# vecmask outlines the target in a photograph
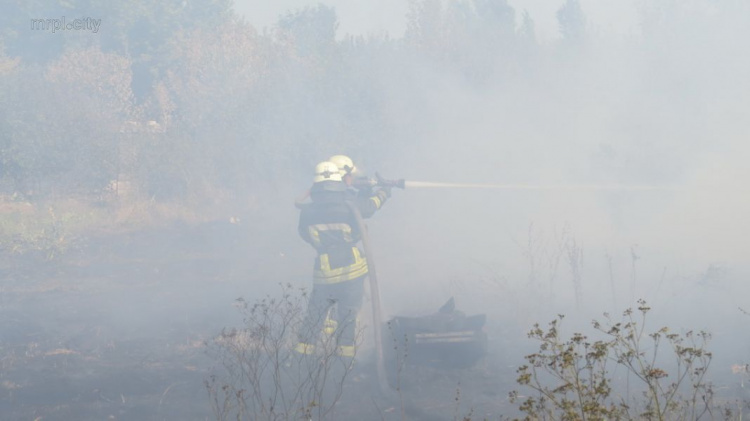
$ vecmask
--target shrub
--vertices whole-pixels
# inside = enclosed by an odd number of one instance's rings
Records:
[[[268,296],[251,304],[242,299],[237,300],[238,306],[244,317],[244,328],[225,330],[209,343],[209,352],[219,363],[223,370],[210,376],[205,382],[216,420],[236,419],[265,420],[314,419],[327,419],[343,392],[343,385],[352,367],[353,359],[338,356],[336,352],[337,331],[324,333],[314,355],[302,355],[293,350],[306,313],[305,306],[307,295],[304,290],[293,290],[292,285],[283,285],[280,298]],[[327,312],[320,317],[327,317]]]
[[[705,377],[713,355],[705,349],[710,336],[707,332],[677,334],[664,327],[652,333],[645,334],[646,316],[650,309],[641,299],[638,307],[639,321],[631,308],[624,312],[622,321],[613,323],[606,313],[607,323],[593,322],[594,330],[604,334],[603,339],[592,341],[580,333],[574,333],[570,339],[563,339],[559,333],[563,315],[550,322],[546,331],[537,324],[529,333],[529,337],[540,342],[539,351],[525,357],[528,363],[519,368],[517,382],[535,392],[524,399],[516,390],[510,394],[513,402],[521,401],[518,409],[526,415],[525,419],[565,420],[608,419],[646,419],[651,420],[684,419],[697,420],[707,415],[714,418],[713,391]],[[668,371],[664,353],[675,363],[674,369]],[[614,370],[625,368],[625,378],[612,376]],[[671,352],[664,351],[665,342]],[[640,393],[632,395],[632,389]]]

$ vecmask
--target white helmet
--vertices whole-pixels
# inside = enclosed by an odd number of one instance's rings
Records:
[[[313,182],[317,183],[325,181],[342,181],[342,177],[339,169],[335,163],[328,161],[324,161],[317,164],[315,168],[315,174]]]
[[[357,169],[354,164],[351,158],[345,155],[333,155],[328,160],[336,165],[339,169],[342,177],[348,174],[353,174],[357,172]]]

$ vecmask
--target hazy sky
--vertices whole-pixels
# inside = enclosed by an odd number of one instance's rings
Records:
[[[363,34],[386,31],[396,37],[401,36],[405,29],[409,0],[327,0],[318,2],[313,0],[279,0],[275,2],[268,2],[264,0],[235,0],[236,10],[255,26],[259,28],[274,24],[278,16],[288,11],[320,3],[335,7],[339,18],[339,35],[349,34]],[[636,7],[632,0],[581,0],[582,6],[592,25],[599,30],[626,33],[635,29],[637,20]],[[565,0],[507,0],[515,10],[519,19],[523,10],[527,10],[535,21],[538,38],[544,42],[559,36],[555,14]]]

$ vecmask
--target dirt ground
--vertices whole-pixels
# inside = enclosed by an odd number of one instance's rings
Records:
[[[215,420],[205,382],[220,364],[207,351],[206,343],[227,327],[241,327],[241,315],[233,304],[239,296],[251,301],[268,294],[278,293],[278,284],[295,272],[306,286],[309,267],[290,268],[290,257],[304,248],[293,229],[279,236],[271,226],[246,227],[231,220],[193,225],[177,224],[163,228],[87,239],[66,255],[49,261],[43,256],[3,255],[0,271],[0,419],[12,421],[85,420]],[[327,420],[496,420],[519,415],[507,395],[515,388],[516,369],[528,349],[519,344],[519,331],[511,335],[489,329],[488,355],[473,367],[460,369],[406,366],[399,372],[400,386],[384,398],[379,394],[372,356],[365,355],[345,385],[343,396]],[[719,377],[718,392],[733,406],[746,378],[727,374]],[[300,249],[289,250],[289,244],[299,244]]]
[[[209,416],[202,380],[208,365],[203,350],[203,342],[214,329],[213,303],[200,300],[200,295],[227,288],[226,272],[213,272],[224,259],[214,256],[200,256],[201,249],[183,246],[175,248],[181,237],[197,235],[184,228],[91,239],[85,246],[62,258],[51,261],[33,256],[7,258],[3,269],[1,321],[2,343],[2,395],[0,410],[6,420],[205,419]],[[184,237],[184,244],[201,244]]]
[[[275,244],[247,240],[254,238],[274,238],[261,228],[243,229],[228,221],[193,226],[177,225],[162,229],[92,238],[64,256],[49,261],[42,256],[7,255],[3,257],[0,311],[0,412],[3,420],[214,420],[204,382],[218,363],[207,355],[205,342],[227,327],[241,323],[240,316],[231,303],[241,295],[248,299],[274,291],[283,254]],[[514,369],[488,359],[469,369],[442,370],[406,367],[402,372],[401,390],[389,401],[378,397],[372,362],[361,362],[356,378],[349,379],[344,394],[330,419],[460,419],[472,413],[474,419],[495,419],[510,410],[506,396],[515,376]],[[252,283],[252,279],[263,279],[263,287]],[[496,342],[491,342],[490,351],[499,347]]]

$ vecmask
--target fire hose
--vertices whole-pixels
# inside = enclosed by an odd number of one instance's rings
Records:
[[[413,181],[407,181],[403,179],[391,180],[385,179],[376,173],[376,178],[368,178],[362,177],[353,180],[353,186],[358,189],[378,187],[393,188],[453,188],[519,190],[597,190],[601,191],[614,190],[637,191],[662,190],[674,190],[678,188],[671,186],[637,185],[607,184],[572,185],[545,185],[509,184],[450,183]],[[388,383],[382,337],[382,314],[380,296],[375,261],[366,225],[359,209],[354,202],[346,201],[347,205],[354,216],[361,235],[362,243],[368,266],[368,275],[372,305],[373,331],[376,355],[376,370],[380,390],[384,397],[392,397],[392,391]],[[308,196],[298,200],[298,204]]]
[[[382,339],[382,314],[379,290],[377,278],[377,274],[367,228],[362,217],[359,209],[355,203],[347,201],[347,204],[355,217],[360,232],[365,255],[367,260],[368,270],[368,275],[372,305],[373,330],[376,354],[376,368],[378,381],[381,392],[385,395],[389,394],[390,390],[385,369],[383,344]]]

